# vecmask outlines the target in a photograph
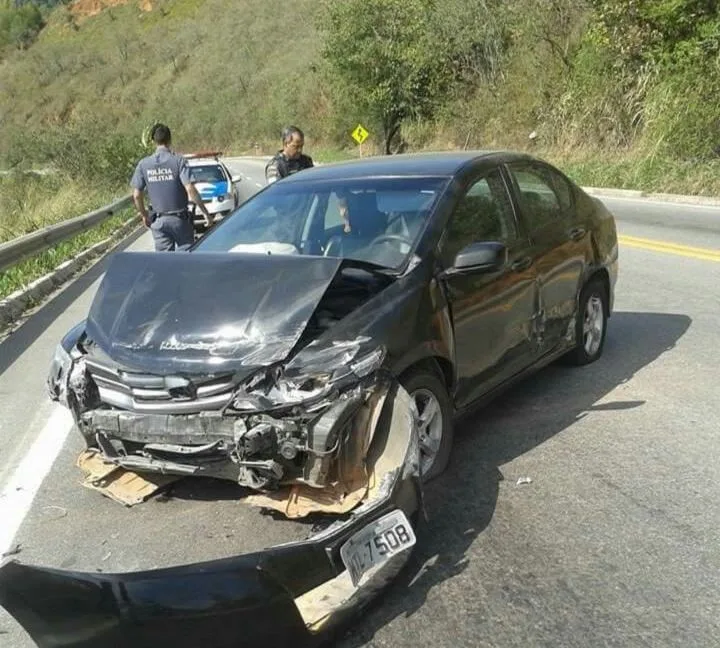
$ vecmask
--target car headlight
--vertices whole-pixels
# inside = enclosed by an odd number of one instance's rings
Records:
[[[343,360],[336,363],[334,369],[331,365],[323,369],[316,367],[307,371],[298,370],[296,374],[291,373],[283,378],[286,382],[299,387],[305,386],[309,387],[330,386],[348,380],[353,381],[367,377],[380,368],[385,358],[385,347],[378,347],[370,351],[359,355],[357,349],[353,352],[344,352],[342,359],[334,354],[329,354],[333,360]]]
[[[384,347],[379,347],[374,350],[366,354],[350,363],[350,369],[353,374],[359,378],[363,378],[378,370],[382,366],[386,353]]]
[[[348,348],[343,348],[330,347],[325,354],[316,354],[312,359],[312,366],[303,368],[302,366],[296,367],[288,365],[286,374],[280,380],[293,387],[322,393],[328,391],[332,387],[354,382],[370,375],[381,367],[386,355],[385,347],[377,347],[371,350],[363,349],[358,346]],[[321,366],[319,361],[325,356],[325,366]]]
[[[340,343],[309,353],[300,353],[275,377],[258,374],[246,382],[235,398],[234,405],[237,409],[261,409],[271,407],[304,404],[320,401],[335,390],[347,388],[380,369],[386,357],[386,350],[383,346],[371,348],[364,347],[360,341],[349,343]]]

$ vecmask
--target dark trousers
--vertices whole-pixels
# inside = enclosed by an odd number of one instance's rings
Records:
[[[194,230],[192,218],[189,213],[186,212],[180,215],[156,214],[151,223],[150,227],[153,237],[156,251],[164,251],[187,250],[194,241]]]

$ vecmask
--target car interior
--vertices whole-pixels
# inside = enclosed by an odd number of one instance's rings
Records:
[[[225,225],[201,240],[199,249],[264,254],[295,254],[353,259],[372,263],[389,268],[397,268],[403,263],[423,230],[438,194],[438,188],[432,185],[418,186],[387,183],[386,187],[333,186],[315,190],[277,190],[261,195],[228,219]]]
[[[302,238],[301,249],[304,254],[318,255],[365,260],[392,267],[400,264],[410,250],[426,221],[432,196],[421,202],[416,210],[400,211],[396,207],[408,208],[408,194],[393,196],[388,191],[381,194],[373,190],[332,193],[328,195],[318,196],[318,202],[309,217],[307,230]],[[340,203],[343,199],[347,205],[347,219],[350,231],[345,231],[347,221],[341,216]]]

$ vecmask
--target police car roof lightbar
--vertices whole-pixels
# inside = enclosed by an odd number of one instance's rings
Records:
[[[204,158],[216,158],[224,153],[221,151],[199,151],[201,152],[186,153],[182,155],[187,159]]]

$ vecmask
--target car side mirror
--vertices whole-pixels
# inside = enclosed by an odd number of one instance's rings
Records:
[[[490,272],[495,271],[503,267],[507,261],[507,247],[501,242],[490,241],[486,242],[477,242],[469,244],[458,252],[454,260],[452,267],[445,274],[457,274],[465,272]]]
[[[231,175],[231,181],[233,184],[237,183],[241,181],[241,176],[237,175],[233,175],[232,177]]]

